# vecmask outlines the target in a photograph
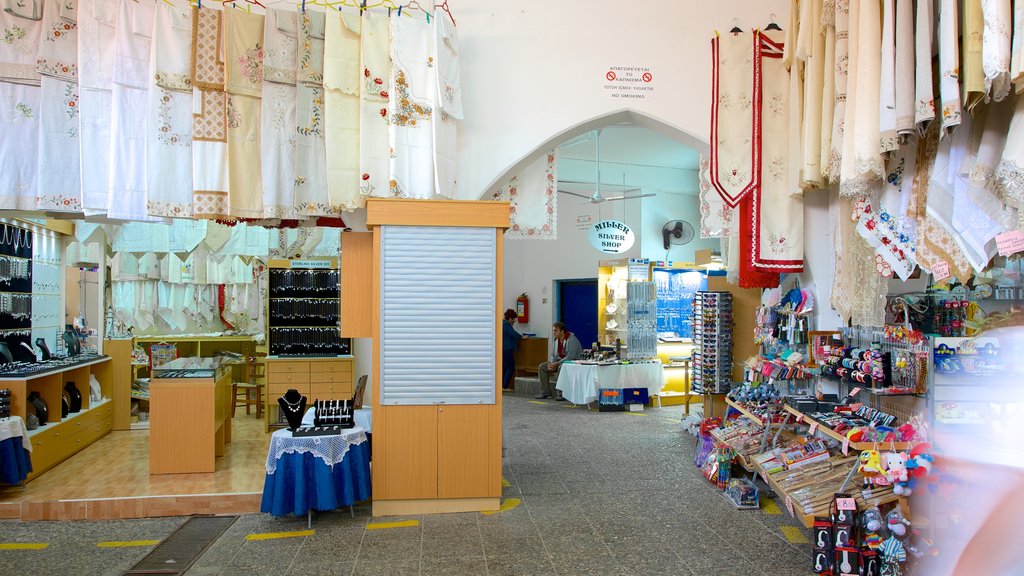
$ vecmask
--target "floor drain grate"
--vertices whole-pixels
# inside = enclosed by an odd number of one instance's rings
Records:
[[[238,516],[196,516],[187,520],[138,563],[123,574],[128,575],[177,575],[184,574],[203,553],[237,520]]]

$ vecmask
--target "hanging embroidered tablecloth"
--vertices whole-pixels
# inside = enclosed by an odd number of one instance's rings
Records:
[[[434,148],[435,194],[451,198],[456,197],[458,189],[457,176],[457,138],[458,122],[464,118],[461,87],[461,72],[457,31],[455,26],[447,17],[434,18],[433,50],[436,56],[436,88],[433,106],[435,113],[433,119],[433,144]]]
[[[263,40],[264,16],[239,10],[225,10],[225,90],[228,94],[226,103],[229,195],[229,213],[233,216],[243,218],[258,218],[263,216],[262,195],[262,178],[260,150],[261,103],[263,76]]]
[[[758,35],[760,39],[760,66],[755,66],[755,72],[762,74],[760,102],[762,126],[759,142],[773,144],[764,148],[761,154],[761,170],[760,185],[751,191],[752,242],[751,251],[754,269],[771,273],[801,272],[803,268],[803,201],[796,178],[799,164],[799,150],[789,144],[799,144],[798,122],[793,124],[799,117],[792,101],[794,85],[783,58],[783,33],[768,31]],[[799,99],[799,91],[794,96]]]
[[[43,30],[43,0],[25,0],[21,2],[12,2],[5,4],[5,9],[0,12],[0,76],[0,82],[6,82],[38,86],[40,81],[37,65],[37,52]]]
[[[906,281],[916,267],[916,221],[906,214],[910,202],[916,156],[916,144],[902,147],[890,160],[880,199],[877,205],[872,205],[865,199],[858,206],[860,216],[855,229],[877,253],[874,258],[877,272],[887,277],[895,275]]]
[[[263,190],[263,219],[295,219],[297,215],[294,206],[296,130],[296,81],[298,20],[295,12],[272,8],[266,12],[264,32],[264,62],[263,91],[261,118],[261,162]]]
[[[906,144],[912,134],[916,134],[915,119],[915,59],[914,36],[914,0],[896,0],[895,43],[895,73],[896,99],[895,103],[896,115],[896,128],[901,145]]]
[[[986,94],[990,94],[992,99],[998,102],[1004,100],[1010,92],[1011,34],[1012,27],[1011,0],[982,0],[982,9],[984,21],[982,55],[983,53],[984,87]]]
[[[40,87],[23,84],[0,82],[0,166],[0,172],[4,173],[4,178],[0,179],[0,209],[11,210],[34,210],[36,206],[36,187],[39,125]]]
[[[224,71],[222,29],[222,10],[201,10],[193,7],[193,31],[191,65],[192,82],[195,89],[193,101],[193,215],[199,218],[222,218],[228,216],[228,168],[226,95],[224,91]]]
[[[157,2],[154,29],[154,44],[149,87],[149,116],[147,146],[147,213],[152,216],[190,218],[193,212],[192,154],[193,93],[191,70],[192,13],[189,7],[181,8]]]
[[[923,137],[930,123],[935,117],[934,91],[932,69],[932,62],[934,21],[933,0],[917,0],[916,4],[914,38],[915,44],[915,120],[919,136]]]
[[[79,0],[78,12],[79,124],[80,161],[81,165],[81,205],[85,216],[105,214],[107,209],[109,188],[109,168],[111,159],[112,79],[114,63],[115,31],[118,3],[114,0]]]
[[[391,52],[392,70],[389,106],[389,140],[391,149],[389,197],[429,199],[434,194],[433,119],[433,105],[437,79],[434,70],[433,40],[431,26],[424,20],[409,18],[392,18],[391,23]]]
[[[736,215],[738,209],[729,207],[710,183],[710,159],[702,154],[699,158],[699,185],[700,233],[702,238],[726,238],[738,234],[738,225]]]
[[[504,236],[509,239],[557,239],[557,233],[557,149],[553,149],[540,156],[520,172],[512,177],[506,185],[491,195],[491,200],[506,200],[510,202],[510,226]]]
[[[834,101],[830,142],[829,159],[827,166],[827,175],[830,182],[834,184],[840,181],[847,94],[849,70],[849,0],[835,0],[834,5],[833,27],[835,31],[834,66]]]
[[[961,117],[960,74],[959,45],[959,25],[957,0],[939,0],[938,24],[939,66],[940,77],[939,81],[941,110],[942,136],[949,133],[960,124]]]
[[[389,190],[390,148],[388,132],[389,120],[388,112],[391,69],[390,43],[391,33],[389,19],[380,14],[366,12],[363,17],[360,41],[361,68],[359,130],[360,138],[359,163],[361,206],[367,197],[387,195]]]
[[[359,190],[360,181],[360,90],[361,86],[360,33],[360,19],[358,15],[344,14],[339,11],[327,10],[326,15],[324,48],[324,88],[325,102],[324,135],[326,156],[331,160],[327,163],[327,194],[332,210],[336,211],[356,209],[364,203]]]
[[[757,39],[743,33],[722,35],[712,39],[712,83],[710,171],[711,184],[729,206],[734,207],[758,186],[761,174],[760,105],[755,99],[761,94],[760,60]]]
[[[41,89],[39,115],[39,153],[37,167],[37,210],[76,212],[81,210],[80,150],[79,135],[79,100],[77,50],[77,23],[61,17],[60,0],[46,0],[44,4],[42,36],[37,55],[37,69],[41,76]]]
[[[840,179],[840,194],[850,198],[878,192],[883,170],[879,137],[881,84],[881,21],[880,6],[877,2],[852,3],[850,5],[850,48],[849,79],[846,111],[848,122],[844,124],[843,146]]]
[[[806,189],[818,188],[824,185],[821,168],[822,108],[825,97],[824,87],[826,67],[832,67],[832,62],[825,63],[825,36],[822,25],[823,0],[805,0],[800,4],[799,31],[795,57],[805,63],[803,132],[801,140],[802,161],[799,165],[801,188]],[[830,91],[828,99],[833,98]]]
[[[880,126],[879,137],[882,153],[890,153],[899,147],[896,128],[896,39],[895,0],[882,0],[882,11],[881,50],[879,121]]]
[[[1009,77],[1015,93],[1020,93],[1024,83],[1024,3],[1020,2],[1013,3],[1012,24],[1013,29],[1011,45],[1011,61]]]
[[[963,28],[962,39],[962,56],[960,77],[963,85],[963,99],[964,107],[969,112],[973,112],[978,105],[987,100],[987,90],[985,84],[985,73],[982,59],[984,19],[982,11],[982,0],[964,0],[962,19]]]
[[[141,221],[157,220],[147,215],[146,131],[139,128],[147,125],[149,75],[154,12],[155,4],[121,0],[119,7],[115,35],[115,59],[113,85],[111,134],[110,193],[108,198],[107,213],[110,218]]]
[[[325,16],[322,12],[300,11],[298,15],[299,29],[297,52],[296,120],[297,124],[296,138],[295,205],[300,216],[323,216],[332,215],[327,194],[327,174],[324,135],[324,106],[323,77]]]

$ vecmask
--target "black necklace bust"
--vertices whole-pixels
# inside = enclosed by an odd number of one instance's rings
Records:
[[[301,425],[307,402],[307,398],[294,389],[289,389],[283,396],[278,399],[279,406],[287,421],[289,426],[289,430],[293,432]]]

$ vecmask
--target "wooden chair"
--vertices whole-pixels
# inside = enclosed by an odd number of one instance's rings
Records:
[[[257,410],[256,414],[258,418],[262,418],[263,402],[263,382],[266,366],[263,360],[267,354],[260,353],[246,358],[247,370],[247,380],[243,382],[232,382],[232,417],[234,417],[236,407],[245,406],[247,415],[251,414],[250,409],[254,404]]]
[[[354,409],[361,409],[363,405],[363,397],[368,377],[368,375],[363,374],[358,380],[354,391],[353,402]]]

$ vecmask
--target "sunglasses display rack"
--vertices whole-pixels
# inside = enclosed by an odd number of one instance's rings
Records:
[[[693,300],[693,338],[694,342],[692,388],[693,392],[720,394],[729,392],[732,384],[732,328],[733,324],[732,309],[732,295],[727,292],[698,291]]]
[[[270,270],[268,313],[270,354],[276,356],[335,356],[350,354],[350,340],[340,336],[340,278],[338,269],[324,269],[286,268]]]

